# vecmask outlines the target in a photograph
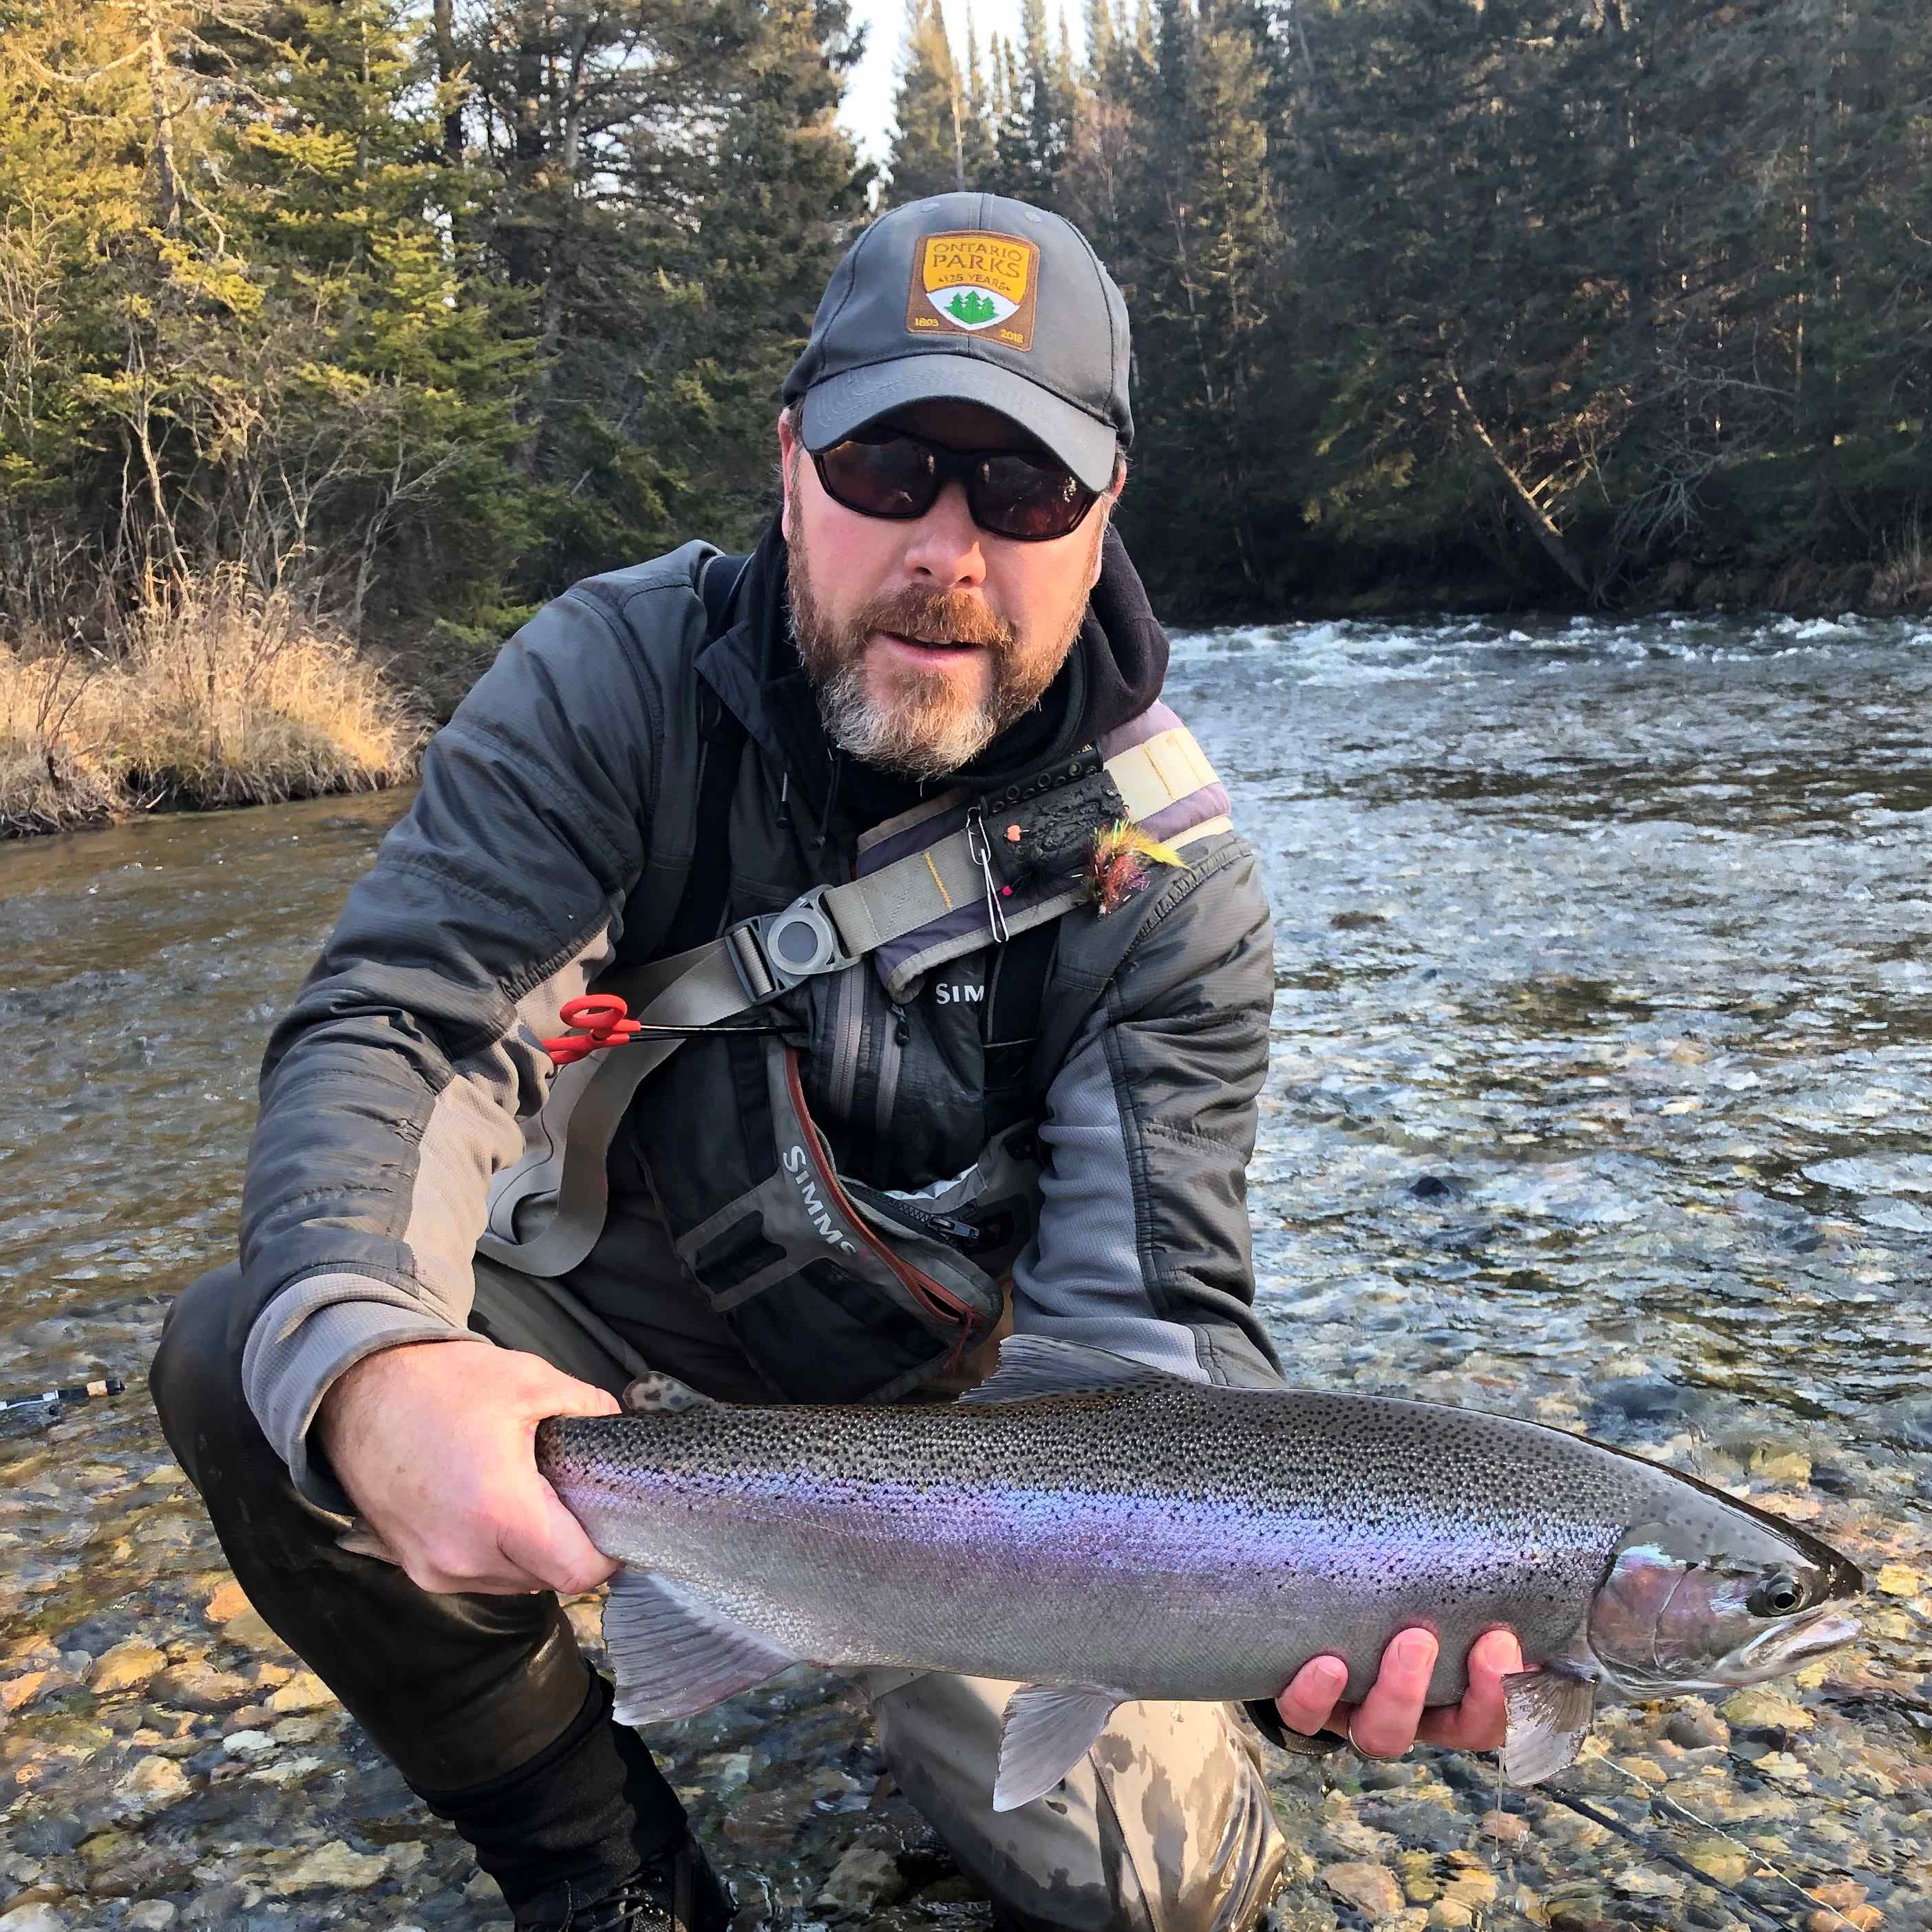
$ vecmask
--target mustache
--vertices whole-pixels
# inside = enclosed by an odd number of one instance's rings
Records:
[[[874,632],[888,632],[922,641],[982,646],[1003,653],[1010,653],[1018,641],[1013,628],[996,616],[981,600],[965,592],[928,592],[909,587],[870,600],[856,614],[852,634],[860,638]]]

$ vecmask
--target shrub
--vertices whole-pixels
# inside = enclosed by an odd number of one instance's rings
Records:
[[[378,668],[286,593],[256,591],[236,572],[225,571],[155,591],[125,619],[107,651],[29,639],[17,649],[0,645],[0,833],[62,829],[159,806],[249,804],[389,785],[413,772],[424,728]]]

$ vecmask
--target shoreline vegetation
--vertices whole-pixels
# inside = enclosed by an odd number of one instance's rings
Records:
[[[94,644],[42,637],[0,638],[0,838],[99,826],[155,809],[231,806],[382,788],[412,776],[425,727],[416,703],[374,662],[284,592],[260,593],[232,570],[177,583],[144,600],[113,638]]]
[[[114,634],[88,641],[28,632],[0,636],[0,840],[102,827],[151,812],[221,808],[385,788],[413,778],[423,746],[494,654],[476,643],[424,644],[379,661],[340,628],[283,590],[262,593],[228,569],[153,592]],[[1884,619],[1932,613],[1932,545],[1915,541],[1875,568],[1848,574],[1788,573],[1781,586],[1708,576],[1685,595],[1604,615],[1774,614]],[[1498,586],[1471,584],[1456,600],[1432,606],[1412,596],[1365,595],[1280,616],[1236,609],[1177,616],[1173,627],[1228,621],[1288,622],[1476,614],[1522,617],[1581,607],[1527,606]]]

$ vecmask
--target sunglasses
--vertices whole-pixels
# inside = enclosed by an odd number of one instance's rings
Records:
[[[842,506],[865,515],[896,520],[915,520],[930,511],[946,483],[956,478],[964,484],[970,518],[979,527],[992,534],[1022,542],[1045,542],[1070,535],[1084,520],[1098,497],[1058,460],[1010,450],[958,451],[905,431],[889,430],[870,436],[850,437],[810,454],[826,494]]]

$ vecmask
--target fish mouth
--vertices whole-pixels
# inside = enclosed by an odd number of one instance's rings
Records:
[[[1754,1676],[1781,1675],[1811,1658],[1826,1654],[1857,1639],[1862,1634],[1859,1621],[1833,1604],[1826,1603],[1775,1629],[1767,1630],[1739,1652],[1734,1662]]]
[[[1838,1648],[1862,1634],[1858,1621],[1828,1601],[1759,1635],[1722,1658],[1707,1662],[1701,1670],[1672,1667],[1669,1660],[1659,1660],[1653,1669],[1604,1666],[1604,1680],[1618,1694],[1630,1699],[1726,1692],[1790,1673],[1810,1659]]]
[[[1859,1637],[1862,1627],[1856,1618],[1830,1605],[1820,1606],[1792,1635],[1797,1641],[1786,1645],[1784,1654],[1792,1658],[1808,1658],[1833,1650]]]

